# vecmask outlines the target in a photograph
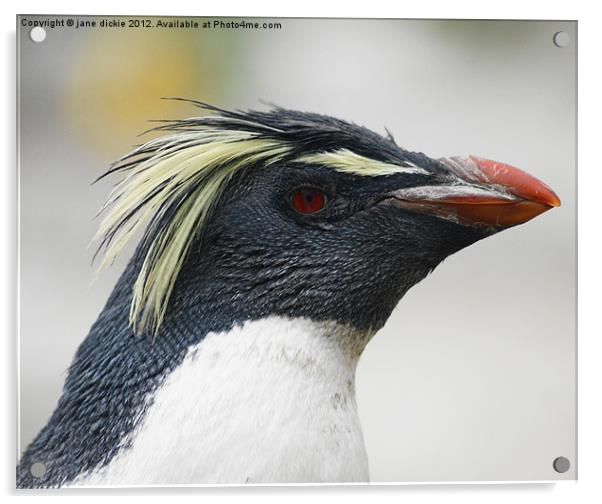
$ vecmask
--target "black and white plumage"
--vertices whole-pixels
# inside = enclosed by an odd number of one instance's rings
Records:
[[[108,264],[137,229],[147,228],[138,248],[71,364],[62,395],[52,417],[23,455],[16,474],[18,487],[52,487],[68,485],[368,481],[369,474],[354,397],[354,370],[366,342],[381,328],[402,296],[449,255],[504,228],[520,224],[560,203],[555,194],[541,182],[511,166],[475,157],[436,159],[400,148],[393,140],[359,126],[330,117],[276,108],[268,112],[231,112],[194,102],[214,115],[164,123],[165,136],[146,143],[115,164],[108,173],[123,173],[123,179],[109,198],[99,236]],[[36,461],[46,464],[47,472],[37,479],[29,470]]]

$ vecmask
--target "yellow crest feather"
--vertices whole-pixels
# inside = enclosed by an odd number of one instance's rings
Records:
[[[101,223],[95,239],[110,237],[99,270],[112,262],[135,232],[161,210],[173,205],[175,212],[152,240],[144,258],[140,271],[134,285],[130,316],[130,323],[136,331],[151,325],[156,331],[161,324],[179,271],[194,238],[205,222],[221,195],[227,183],[238,170],[259,161],[267,165],[279,160],[289,151],[282,142],[261,138],[249,132],[208,130],[191,133],[182,133],[149,142],[124,158],[154,149],[153,155],[132,166],[128,174],[112,191],[104,208],[112,206]]]
[[[419,173],[426,174],[426,171],[416,166],[402,166],[397,164],[387,163],[362,156],[347,149],[340,149],[335,151],[329,152],[314,153],[300,157],[298,161],[327,166],[331,167],[341,172],[363,176],[382,176],[400,173]]]

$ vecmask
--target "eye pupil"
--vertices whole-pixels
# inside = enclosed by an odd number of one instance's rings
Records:
[[[312,188],[302,188],[294,191],[292,198],[292,205],[298,213],[307,214],[315,213],[323,209],[327,201],[326,195],[320,190]]]

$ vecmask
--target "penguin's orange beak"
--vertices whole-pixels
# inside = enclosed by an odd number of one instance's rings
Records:
[[[560,200],[553,190],[540,180],[525,172],[510,165],[475,156],[443,158],[439,160],[457,178],[457,182],[446,185],[412,187],[399,190],[393,194],[400,206],[422,213],[430,213],[465,223],[505,228],[521,224],[554,207],[560,206]]]

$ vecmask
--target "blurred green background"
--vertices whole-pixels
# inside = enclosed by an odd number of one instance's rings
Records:
[[[516,165],[544,180],[561,196],[562,206],[523,226],[481,242],[449,259],[404,298],[385,327],[369,345],[358,367],[358,399],[373,481],[534,480],[575,478],[575,136],[576,22],[280,19],[281,29],[48,29],[46,41],[35,44],[18,21],[19,63],[20,248],[20,451],[30,442],[55,407],[71,357],[99,313],[128,257],[103,273],[93,285],[92,248],[87,248],[98,223],[94,218],[115,179],[89,185],[114,160],[151,135],[136,137],[151,126],[150,119],[181,118],[201,113],[187,104],[159,99],[168,96],[193,98],[228,108],[268,108],[264,102],[337,116],[383,132],[386,125],[402,147],[435,156],[476,154]],[[573,465],[565,475],[553,472],[552,461],[558,456],[567,456]],[[559,48],[552,43],[554,33],[563,30],[571,37],[569,47]]]

